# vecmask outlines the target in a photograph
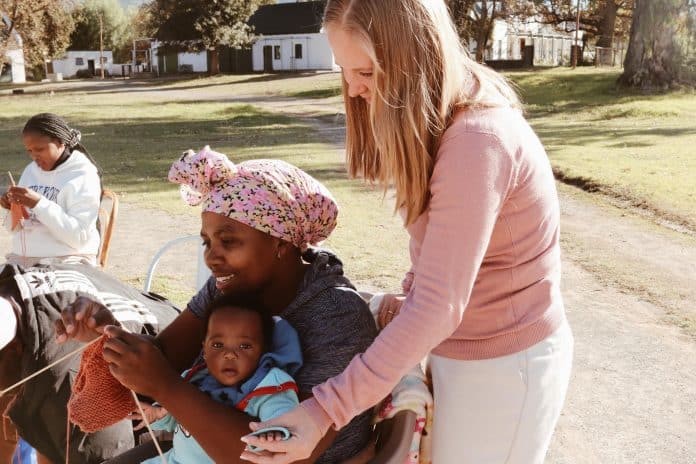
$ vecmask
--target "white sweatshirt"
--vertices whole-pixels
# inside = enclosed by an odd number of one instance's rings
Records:
[[[34,258],[47,258],[77,256],[95,259],[100,243],[100,239],[96,224],[101,194],[100,180],[96,168],[83,153],[74,150],[66,162],[51,171],[44,171],[34,161],[26,167],[17,185],[29,188],[43,196],[34,208],[28,209],[31,217],[24,221],[23,235],[21,231],[13,232],[12,254]],[[25,249],[21,246],[24,234]]]

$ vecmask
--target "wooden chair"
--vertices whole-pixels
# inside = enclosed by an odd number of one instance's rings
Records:
[[[97,256],[97,262],[101,268],[105,268],[108,260],[108,254],[114,226],[118,212],[118,196],[112,191],[105,189],[103,190],[98,215],[98,221],[97,223],[101,241]]]

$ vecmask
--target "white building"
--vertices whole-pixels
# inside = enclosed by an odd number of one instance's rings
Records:
[[[325,33],[321,29],[321,22],[326,1],[307,1],[305,2],[279,2],[278,4],[261,6],[248,21],[258,38],[252,46],[252,67],[254,71],[272,72],[277,71],[322,70],[338,70]]]
[[[0,76],[0,82],[9,82],[17,84],[26,82],[25,68],[25,64],[22,39],[18,33],[13,30],[12,35],[9,39],[9,46],[4,55],[0,57],[4,65],[2,73]],[[11,23],[9,19],[5,14],[0,17],[0,32],[9,27]]]
[[[221,47],[218,51],[220,70],[224,72],[262,72],[316,70],[340,70],[336,64],[325,33],[321,29],[321,22],[326,1],[303,1],[291,0],[261,6],[252,16],[249,21],[256,39],[250,50]],[[179,52],[166,49],[161,42],[154,40],[149,43],[149,48],[139,47],[133,54],[133,69],[137,71],[152,72],[157,75],[187,72],[208,72],[211,65],[211,55],[207,50],[197,53]]]
[[[158,41],[153,41],[151,49],[152,63],[154,67],[154,71],[159,74],[168,74],[184,72],[188,72],[203,73],[208,72],[208,55],[207,51],[195,52],[184,52],[168,51],[162,47],[162,43]]]
[[[85,70],[85,74],[96,76],[100,75],[101,66],[100,59],[100,51],[67,51],[65,55],[60,59],[50,61],[47,65],[49,75],[61,75],[66,78],[77,76],[78,71]],[[104,50],[103,53],[103,65],[105,70],[110,74],[113,63],[113,52]]]
[[[312,70],[338,70],[325,34],[319,33],[302,35],[290,34],[274,35],[269,37],[265,36],[261,37],[253,44],[252,49],[253,71],[289,71]]]
[[[495,19],[485,56],[485,61],[512,60],[523,60],[526,51],[533,53],[528,64],[538,65],[555,66],[567,65],[571,59],[571,48],[575,43],[575,31],[564,31],[562,25],[557,27],[547,24],[542,24],[531,18],[527,20],[520,20],[512,18],[507,20]],[[470,52],[474,55],[476,48],[476,41],[472,40],[469,45]],[[582,46],[583,35],[584,31],[579,30],[577,45]],[[574,29],[574,24],[568,26]]]

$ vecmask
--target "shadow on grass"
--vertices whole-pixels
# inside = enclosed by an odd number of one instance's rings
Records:
[[[604,127],[595,125],[571,126],[565,126],[553,124],[536,123],[533,128],[547,147],[575,145],[586,145],[610,141],[614,143],[608,147],[620,148],[625,147],[646,147],[659,145],[664,139],[696,135],[696,126],[686,126],[674,128],[628,128]],[[642,136],[655,140],[651,142],[638,141]],[[550,153],[555,150],[549,149]]]
[[[254,107],[242,105],[228,109],[214,119],[193,121],[154,118],[132,121],[92,120],[88,122],[73,118],[74,127],[83,128],[83,123],[89,126],[89,135],[82,141],[103,169],[105,185],[122,192],[141,193],[154,193],[173,190],[173,186],[165,179],[170,166],[186,148],[197,150],[209,143],[212,148],[227,154],[235,162],[240,162],[253,158],[273,158],[282,159],[302,168],[323,182],[343,186],[348,180],[343,162],[330,147],[323,145],[322,137],[307,123],[285,116],[261,111]],[[19,134],[25,118],[4,118],[0,134],[0,140],[4,140],[3,170],[10,170],[19,175],[28,162]],[[361,188],[358,182],[344,185],[350,188]]]
[[[620,74],[620,70],[572,73],[555,68],[541,71],[510,73],[506,73],[507,77],[514,83],[523,101],[528,108],[528,112],[532,117],[561,112],[574,113],[610,104],[614,105],[634,101],[661,97],[661,95],[646,95],[638,91],[618,87],[616,81]],[[632,115],[631,114],[617,114],[599,119],[606,119],[619,118]]]
[[[104,80],[68,80],[57,86],[53,85],[47,87],[40,83],[33,83],[8,86],[0,86],[0,90],[23,87],[25,91],[24,95],[34,95],[52,92],[56,94],[81,93],[111,93],[115,94],[126,93],[181,91],[229,86],[237,84],[248,84],[278,81],[313,76],[315,72],[297,72],[299,73],[253,74],[255,75],[230,74],[211,76],[205,74],[190,76],[168,76],[151,79],[126,79],[120,78]],[[182,85],[190,82],[190,85]],[[234,78],[239,75],[239,79]],[[314,98],[322,98],[318,96]]]
[[[325,88],[321,88],[303,91],[294,92],[290,92],[286,94],[288,97],[303,98],[314,98],[319,99],[340,96],[342,92],[342,88],[339,84],[338,86]]]

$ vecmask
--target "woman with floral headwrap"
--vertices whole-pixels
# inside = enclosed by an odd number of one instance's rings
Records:
[[[205,251],[205,260],[212,273],[210,280],[189,303],[183,313],[153,340],[126,333],[117,327],[105,327],[114,322],[109,313],[96,303],[84,300],[65,311],[56,328],[59,342],[71,338],[86,342],[105,332],[109,338],[104,347],[104,357],[114,377],[127,387],[155,399],[192,435],[215,462],[236,463],[245,445],[238,439],[248,433],[249,416],[225,408],[179,377],[179,373],[191,366],[201,349],[203,326],[211,300],[222,293],[256,298],[272,315],[282,317],[296,329],[302,346],[303,366],[294,376],[301,400],[311,397],[312,388],[344,369],[353,357],[367,348],[376,335],[374,322],[365,303],[343,273],[341,261],[329,251],[314,247],[327,238],[336,226],[338,208],[329,191],[319,182],[298,168],[279,160],[255,160],[234,164],[225,156],[206,147],[199,153],[187,152],[170,168],[169,179],[182,185],[182,195],[189,204],[203,206],[201,232]],[[339,432],[327,434],[311,458],[311,462],[328,463],[343,462],[364,448],[371,434],[370,411],[365,411]]]
[[[22,132],[23,143],[33,162],[26,167],[17,185],[9,187],[7,191],[0,199],[0,206],[9,210],[12,204],[22,205],[27,214],[21,225],[12,225],[13,238],[11,251],[7,258],[8,262],[26,266],[41,262],[86,262],[95,265],[100,239],[96,224],[101,194],[100,170],[80,141],[81,135],[78,130],[71,129],[62,117],[49,113],[41,113],[29,119]]]

